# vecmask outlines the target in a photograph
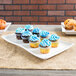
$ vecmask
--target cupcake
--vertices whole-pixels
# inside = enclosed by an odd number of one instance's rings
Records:
[[[29,31],[24,31],[22,34],[22,39],[24,43],[29,43],[29,37],[33,34]]]
[[[65,27],[65,29],[70,30],[74,29],[73,28],[73,27],[75,20],[71,19],[68,19],[64,21]]]
[[[43,39],[40,43],[39,47],[40,45],[40,51],[42,54],[46,54],[50,52],[50,50],[51,42],[47,39]]]
[[[6,21],[2,19],[0,19],[0,30],[2,30],[6,28]]]
[[[15,33],[16,35],[17,40],[18,39],[22,39],[21,36],[22,34],[25,30],[24,29],[20,27],[21,28],[17,28]]]
[[[30,31],[32,32],[33,28],[33,25],[29,25],[31,24],[25,26],[25,31],[29,30]]]
[[[76,20],[74,23],[73,29],[74,27],[74,31],[76,31]]]
[[[32,33],[37,35],[39,38],[40,34],[40,31],[42,31],[38,28],[35,28],[32,32]]]
[[[30,47],[35,48],[39,47],[39,39],[40,41],[39,37],[36,36],[38,35],[31,35],[29,40],[30,44]]]
[[[46,31],[41,31],[40,33],[40,37],[41,41],[45,38],[49,39],[48,38],[50,33]]]
[[[49,39],[51,42],[51,47],[56,48],[54,47],[58,47],[59,43],[59,41],[60,37],[56,34],[52,34]]]

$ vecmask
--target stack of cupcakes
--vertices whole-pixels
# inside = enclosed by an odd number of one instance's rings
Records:
[[[22,39],[21,36],[24,31],[24,29],[20,27],[21,28],[17,28],[15,34],[16,34],[16,38],[20,40]]]
[[[20,40],[21,39],[22,39],[24,43],[29,43],[29,37],[32,35],[33,25],[26,25],[25,28],[21,28],[21,27],[16,29],[15,35],[16,33],[16,38]]]
[[[26,25],[25,28],[17,28],[16,31],[15,35],[16,33],[16,37],[19,41],[19,39],[22,39],[24,43],[29,43],[30,47],[32,48],[36,48],[40,47],[40,53],[45,54],[49,53],[50,52],[50,48],[54,48],[58,47],[59,43],[59,41],[60,37],[56,34],[52,34],[50,37],[50,33],[47,31],[42,30],[41,32],[41,29],[37,28],[34,28],[33,30],[33,25]]]
[[[39,38],[41,30],[39,28],[35,28],[35,30],[34,28],[32,32],[34,36],[35,33]]]

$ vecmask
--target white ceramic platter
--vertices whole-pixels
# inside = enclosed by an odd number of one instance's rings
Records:
[[[7,31],[11,24],[11,22],[7,22],[6,24],[7,26],[4,30],[0,30],[0,34]]]
[[[64,51],[65,51],[73,45],[73,43],[72,43],[61,41],[60,42],[59,46],[56,48],[51,48],[50,53],[46,54],[42,54],[40,53],[40,49],[38,48],[31,48],[29,45],[29,43],[23,43],[23,41],[21,40],[17,40],[15,34],[8,34],[10,35],[6,35],[2,36],[3,39],[12,44],[14,44],[24,49],[26,50],[24,51],[26,51],[37,57],[41,59],[47,59],[52,57]]]
[[[61,22],[61,24],[62,32],[63,32],[68,35],[76,35],[76,31],[72,30],[66,30],[64,24],[64,22]]]

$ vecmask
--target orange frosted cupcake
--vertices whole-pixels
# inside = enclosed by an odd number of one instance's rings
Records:
[[[45,54],[49,53],[50,51],[51,42],[47,39],[43,39],[40,43],[39,47],[40,45],[40,53]]]
[[[71,19],[68,19],[64,21],[65,27],[65,29],[70,30],[74,29],[73,28],[73,27],[75,20]]]

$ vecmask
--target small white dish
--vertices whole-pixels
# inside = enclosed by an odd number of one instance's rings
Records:
[[[0,29],[0,34],[2,34],[2,33],[7,31],[11,24],[11,22],[7,22],[6,25],[7,25],[5,29],[1,30]]]
[[[18,40],[16,39],[16,35],[14,34],[8,34],[10,35],[6,35],[2,36],[3,39],[10,43],[18,46],[24,49],[28,52],[37,57],[41,59],[47,59],[52,57],[64,51],[68,51],[66,50],[69,49],[71,46],[72,48],[73,43],[65,42],[64,41],[60,41],[59,46],[56,48],[51,48],[50,53],[46,54],[42,54],[40,53],[40,49],[38,48],[31,48],[29,45],[29,43],[23,43],[23,41],[22,40]]]
[[[65,27],[64,22],[61,22],[61,24],[62,32],[63,32],[68,35],[76,35],[76,31],[72,30],[66,30]]]

